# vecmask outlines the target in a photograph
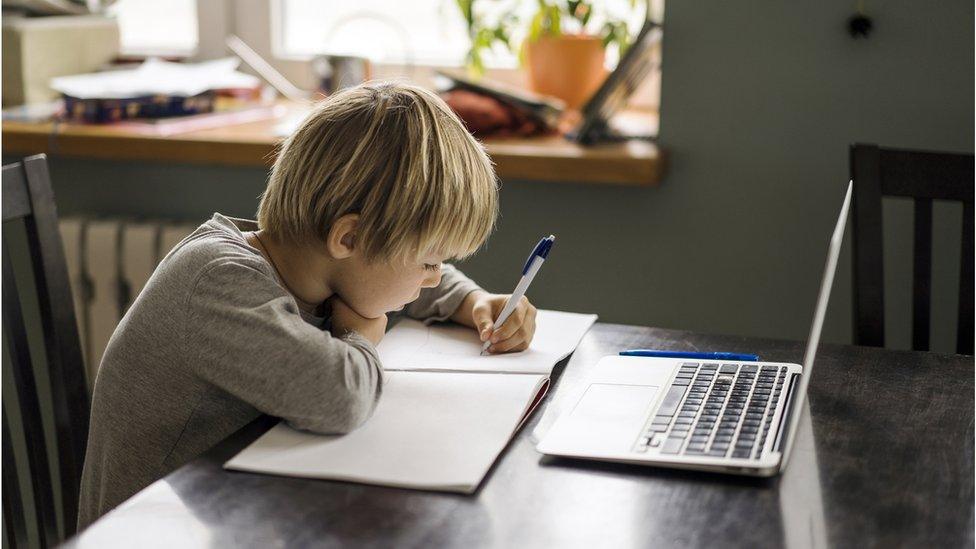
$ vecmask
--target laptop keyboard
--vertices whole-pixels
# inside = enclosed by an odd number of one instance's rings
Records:
[[[650,448],[660,448],[661,454],[758,459],[770,430],[774,413],[782,394],[787,368],[752,364],[688,363],[682,364],[656,415],[651,418],[638,443],[638,451],[646,451]]]

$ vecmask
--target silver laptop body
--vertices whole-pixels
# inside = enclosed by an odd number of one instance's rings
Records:
[[[830,241],[827,260],[803,365],[771,362],[733,362],[621,356],[605,356],[565,400],[568,405],[536,447],[542,454],[759,476],[774,476],[786,467],[811,375],[850,207],[852,187],[850,183]]]

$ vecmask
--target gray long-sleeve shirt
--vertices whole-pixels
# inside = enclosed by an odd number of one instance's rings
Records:
[[[228,218],[217,213],[167,255],[122,320],[106,348],[95,382],[87,451],[80,494],[79,530],[141,489],[204,452],[263,413],[281,417],[297,428],[323,433],[346,433],[361,424],[371,413],[382,390],[382,369],[373,343],[354,332],[335,338],[325,329],[326,319],[304,315],[259,251],[248,244],[241,231],[258,230],[253,222]],[[467,294],[479,287],[451,266],[445,265],[440,286],[423,290],[419,298],[404,309],[406,316],[429,321],[447,320]]]

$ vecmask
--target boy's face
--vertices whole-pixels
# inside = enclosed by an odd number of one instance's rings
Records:
[[[377,318],[385,313],[400,310],[407,304],[417,299],[422,288],[436,287],[441,281],[441,263],[444,257],[431,255],[409,263],[377,261],[371,263],[365,262],[358,254],[348,258],[335,290],[343,301],[359,314],[367,318]]]

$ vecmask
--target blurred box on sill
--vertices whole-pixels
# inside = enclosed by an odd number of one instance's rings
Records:
[[[119,30],[116,18],[95,15],[29,17],[4,15],[2,22],[2,106],[49,102],[60,95],[51,89],[49,84],[52,77],[93,72],[114,59],[119,54]]]

